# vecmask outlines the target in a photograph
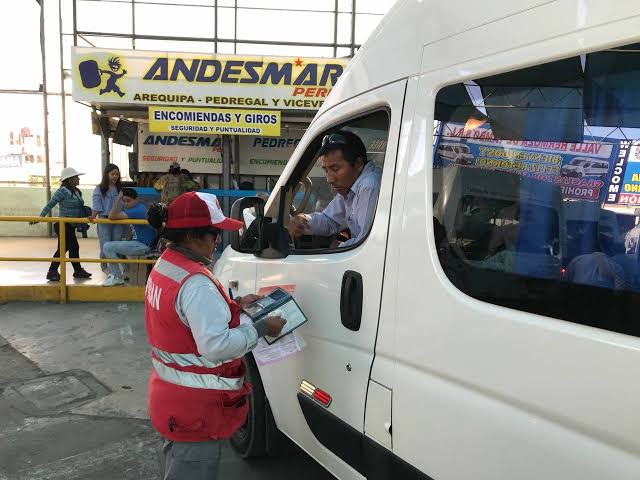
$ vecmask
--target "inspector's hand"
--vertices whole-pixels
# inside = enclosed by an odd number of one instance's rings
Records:
[[[243,308],[248,305],[264,297],[261,295],[250,294],[244,296],[237,299],[237,303]]]
[[[309,221],[307,216],[303,214],[299,214],[291,218],[288,226],[288,230],[290,234],[294,239],[304,234],[309,231]]]
[[[266,334],[271,337],[275,337],[279,336],[281,332],[283,327],[286,323],[286,320],[279,316],[270,316],[263,319],[264,323],[266,327]]]

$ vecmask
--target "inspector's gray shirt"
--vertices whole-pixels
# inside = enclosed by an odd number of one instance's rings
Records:
[[[250,351],[256,346],[258,338],[264,335],[264,326],[258,322],[254,325],[241,325],[231,329],[228,324],[231,320],[231,313],[228,305],[215,284],[205,274],[195,274],[186,280],[180,289],[176,299],[176,312],[183,323],[190,328],[200,354],[212,362],[222,362],[242,357],[246,353]]]
[[[338,193],[325,209],[321,212],[308,215],[310,232],[315,235],[327,236],[336,234],[347,228],[351,231],[351,238],[339,245],[343,247],[358,243],[367,233],[372,223],[380,188],[381,178],[381,171],[372,162],[368,162],[352,186],[347,196]]]

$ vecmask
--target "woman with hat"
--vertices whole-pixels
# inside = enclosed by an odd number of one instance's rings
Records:
[[[251,386],[244,381],[245,368],[241,358],[254,348],[259,338],[265,335],[278,336],[286,320],[279,317],[269,317],[253,324],[240,324],[241,308],[261,297],[251,294],[233,301],[208,269],[222,230],[240,230],[243,226],[242,222],[224,217],[215,195],[190,191],[179,196],[170,205],[154,204],[148,209],[148,221],[154,228],[162,228],[160,235],[170,242],[152,270],[146,286],[145,312],[147,336],[151,347],[152,371],[148,386],[148,411],[152,424],[164,439],[165,479],[216,479],[220,456],[220,440],[228,438],[245,422],[249,406],[247,397]]]
[[[70,167],[65,167],[61,173],[61,187],[55,191],[51,199],[45,206],[39,216],[44,217],[48,215],[55,205],[59,205],[59,216],[77,218],[85,216],[84,211],[84,202],[81,191],[77,188],[80,182],[78,177],[83,174]],[[76,225],[65,222],[66,249],[69,253],[69,258],[79,258],[79,245],[76,235]],[[74,270],[73,277],[80,279],[87,279],[91,277],[90,273],[83,269],[79,262],[71,262]],[[46,277],[49,281],[60,281],[60,276],[58,270],[59,262],[52,262]],[[52,257],[59,257],[60,253],[60,244]],[[55,222],[54,229],[57,235],[59,235],[59,224]],[[31,222],[32,225],[38,222]]]

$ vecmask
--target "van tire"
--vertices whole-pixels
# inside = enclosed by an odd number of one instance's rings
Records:
[[[252,354],[250,353],[244,356],[243,361],[246,367],[246,380],[253,385],[250,395],[250,407],[246,422],[241,428],[236,431],[230,439],[230,443],[233,449],[243,458],[258,457],[265,456],[266,452],[266,429],[265,406],[266,399],[263,386],[258,369]]]

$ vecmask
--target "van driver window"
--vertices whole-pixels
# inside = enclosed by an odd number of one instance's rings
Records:
[[[452,85],[441,89],[436,97],[433,154],[433,215],[435,244],[441,265],[450,281],[465,294],[488,303],[630,335],[640,336],[640,268],[639,264],[640,212],[640,57],[637,44],[574,57]]]
[[[324,132],[313,141],[305,154],[308,158],[306,171],[292,182],[298,186],[294,190],[288,227],[291,243],[295,250],[340,250],[358,245],[365,240],[372,226],[379,194],[388,135],[389,117],[387,111],[379,111],[338,126]]]

